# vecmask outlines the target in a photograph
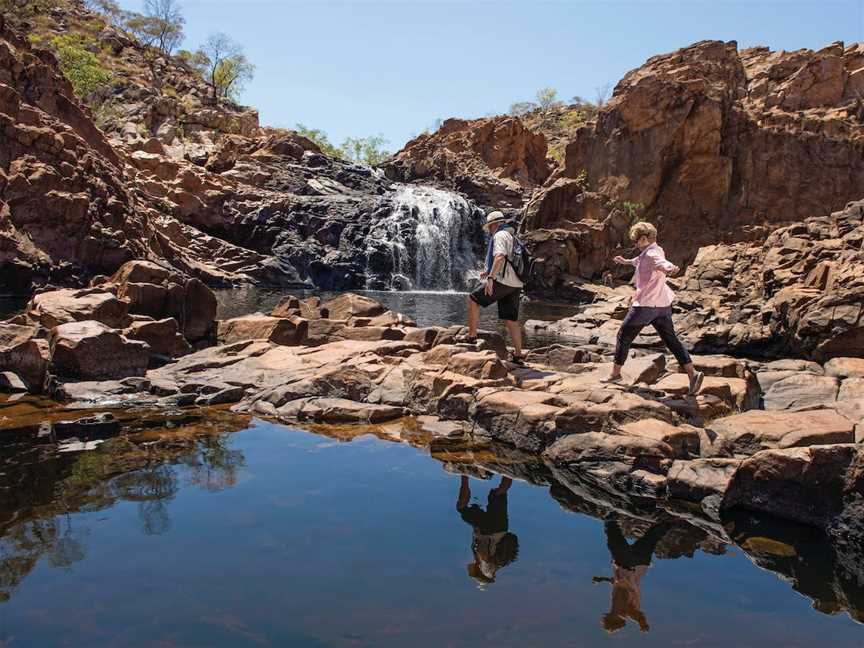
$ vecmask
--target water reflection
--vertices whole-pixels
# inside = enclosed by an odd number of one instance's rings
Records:
[[[509,531],[507,492],[513,483],[509,477],[501,477],[498,486],[489,490],[486,509],[475,503],[470,503],[471,495],[469,477],[462,475],[460,482],[460,487],[456,508],[462,519],[473,528],[472,549],[474,561],[467,565],[467,574],[482,586],[493,583],[498,570],[515,561],[518,555],[518,537]]]
[[[607,582],[612,585],[611,610],[602,617],[602,625],[607,632],[613,633],[625,627],[628,618],[636,622],[643,633],[650,629],[641,602],[641,580],[647,572],[658,544],[672,527],[671,523],[665,522],[652,525],[643,535],[632,544],[628,543],[618,522],[614,520],[607,520],[604,527],[607,545],[612,558],[612,577],[595,577],[591,580],[596,583]]]
[[[56,447],[21,444],[0,444],[0,601],[5,601],[44,557],[52,567],[68,569],[88,555],[86,539],[91,529],[73,522],[73,514],[105,510],[123,501],[136,503],[141,532],[145,535],[163,535],[171,529],[170,503],[180,490],[181,478],[177,468],[182,467],[188,484],[211,491],[227,488],[236,483],[238,470],[246,463],[243,453],[231,447],[233,438],[226,433],[246,426],[248,419],[216,413],[213,419],[183,431],[158,429],[109,440],[94,450],[74,453],[58,451]]]
[[[647,631],[656,644],[679,631],[671,611],[681,583],[704,582],[705,555],[723,555],[738,546],[759,567],[772,572],[811,600],[817,611],[861,621],[864,608],[864,548],[851,542],[841,543],[813,530],[740,513],[721,522],[690,521],[647,499],[628,500],[589,483],[565,483],[536,458],[511,449],[449,441],[431,443],[408,424],[400,431],[383,425],[368,429],[381,440],[318,427],[318,435],[332,435],[342,443],[302,433],[271,425],[267,443],[260,443],[260,428],[235,436],[230,431],[248,427],[248,421],[213,412],[214,419],[176,429],[153,429],[109,440],[92,452],[59,453],[47,447],[0,445],[0,596],[13,616],[22,610],[14,604],[39,598],[21,582],[45,580],[45,566],[60,570],[52,582],[78,588],[83,574],[126,556],[104,556],[104,544],[131,527],[126,543],[146,536],[145,554],[161,546],[177,553],[168,571],[154,576],[208,583],[168,597],[167,605],[234,614],[262,637],[279,638],[272,599],[304,620],[330,602],[344,607],[344,619],[366,626],[366,636],[381,639],[369,629],[392,618],[400,619],[399,632],[426,627],[419,610],[432,605],[435,620],[478,602],[471,581],[484,590],[483,601],[507,614],[520,610],[533,615],[549,613],[541,624],[576,623],[554,607],[567,592],[581,592],[578,623],[596,633],[593,640],[569,645],[596,645],[604,633],[616,633],[616,641]],[[693,594],[711,616],[714,595],[749,596],[754,582],[775,579],[753,569],[705,594]],[[112,534],[83,513],[110,509],[123,501],[132,517],[116,517]],[[241,590],[253,581],[263,594],[246,602],[233,598],[223,610],[220,597],[240,595],[220,589],[222,575]],[[92,585],[91,600],[103,604],[123,583]],[[191,550],[186,540],[201,532],[198,523],[214,533],[206,548]],[[794,596],[776,598],[775,621],[794,610]],[[499,645],[515,645],[526,622],[513,618],[514,633]],[[427,451],[458,479],[458,487],[423,455]],[[727,597],[715,614],[734,614]],[[207,505],[220,490],[216,518]],[[316,629],[333,622],[321,617],[308,623]],[[722,564],[751,568],[732,556]],[[520,601],[523,591],[547,599]],[[476,623],[485,622],[487,610],[477,609]],[[132,589],[138,574],[124,571]],[[195,525],[179,517],[194,512]],[[555,559],[541,554],[562,548]],[[523,645],[549,645],[533,638]],[[419,451],[392,441],[410,441]],[[547,502],[545,518],[536,514]]]

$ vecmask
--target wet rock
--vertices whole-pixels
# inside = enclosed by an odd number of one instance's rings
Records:
[[[229,386],[212,393],[199,396],[195,401],[196,405],[211,406],[234,403],[240,402],[244,398],[246,391],[242,386]]]
[[[751,455],[765,449],[780,449],[816,445],[852,443],[854,439],[854,424],[833,410],[799,411],[795,412],[751,410],[747,412],[716,420],[708,424],[707,432],[712,441],[711,446],[707,447],[703,444],[702,451],[703,456]]]
[[[836,400],[840,384],[838,379],[830,376],[819,376],[814,374],[804,373],[790,376],[772,384],[764,396],[765,408],[769,410],[786,410],[808,408],[823,406],[832,406]]]
[[[53,424],[53,436],[58,441],[72,438],[101,439],[109,438],[119,434],[121,427],[120,422],[110,413],[100,413],[91,416],[69,421],[58,421]]]
[[[51,371],[61,377],[82,379],[119,378],[144,375],[149,361],[150,347],[144,342],[128,339],[115,330],[95,321],[65,323],[52,330],[49,338],[51,353]]]
[[[48,329],[67,323],[91,320],[100,322],[111,328],[123,328],[131,322],[128,316],[129,304],[110,293],[100,289],[64,289],[42,293],[33,297],[27,307],[28,317]]]
[[[857,444],[837,444],[763,451],[743,461],[737,470],[726,491],[722,505],[723,510],[738,507],[772,514],[790,520],[825,528],[840,514],[844,505],[844,497],[856,487],[855,471],[864,459],[864,446]]]
[[[308,321],[299,317],[279,318],[258,314],[253,314],[219,322],[217,336],[218,341],[222,344],[229,344],[248,340],[259,339],[285,346],[297,346],[304,342],[308,334]]]

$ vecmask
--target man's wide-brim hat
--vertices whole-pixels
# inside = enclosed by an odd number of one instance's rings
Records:
[[[488,229],[491,224],[498,223],[502,223],[508,220],[506,216],[500,211],[493,211],[488,214],[484,225],[484,229]]]

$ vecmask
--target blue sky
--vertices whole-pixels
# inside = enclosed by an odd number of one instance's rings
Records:
[[[394,151],[440,117],[477,117],[506,111],[514,101],[531,100],[539,87],[554,86],[563,100],[578,95],[593,99],[599,86],[616,83],[625,72],[643,63],[647,58],[705,39],[737,40],[740,47],[765,44],[774,49],[820,48],[838,39],[849,43],[864,40],[864,0],[828,0],[793,2],[776,0],[736,1],[596,1],[562,0],[556,1],[332,0],[181,0],[187,22],[185,49],[194,49],[210,32],[225,31],[243,45],[250,60],[257,65],[256,77],[243,94],[243,102],[259,108],[262,124],[291,127],[298,122],[325,130],[337,144],[345,137],[383,133]],[[121,0],[122,7],[141,11],[143,0]]]

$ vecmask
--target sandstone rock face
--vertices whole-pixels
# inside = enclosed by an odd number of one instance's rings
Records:
[[[835,44],[819,51],[771,52],[765,48],[739,50],[734,42],[704,41],[666,55],[652,57],[643,66],[626,74],[616,87],[612,98],[594,120],[581,127],[566,148],[564,164],[529,201],[525,224],[526,230],[567,230],[568,264],[549,257],[543,261],[562,270],[577,270],[589,277],[606,268],[617,244],[629,245],[623,238],[627,223],[625,203],[640,205],[638,215],[659,222],[661,242],[678,265],[692,261],[699,247],[720,242],[760,239],[778,225],[817,216],[823,217],[861,196],[864,162],[858,152],[862,135],[860,109],[851,73],[860,63],[860,46]],[[551,273],[553,285],[564,278]]]
[[[476,120],[447,119],[435,133],[421,135],[408,143],[385,167],[389,176],[402,181],[431,180],[461,192],[485,205],[518,207],[522,205],[524,195],[543,183],[549,175],[550,169],[546,158],[547,146],[545,138],[540,134],[528,130],[518,118],[503,116]]]
[[[86,321],[63,324],[53,329],[50,336],[51,360],[51,372],[60,377],[84,379],[114,379],[132,376],[144,376],[148,365],[150,348],[145,342],[129,339],[101,323],[93,321]]]

